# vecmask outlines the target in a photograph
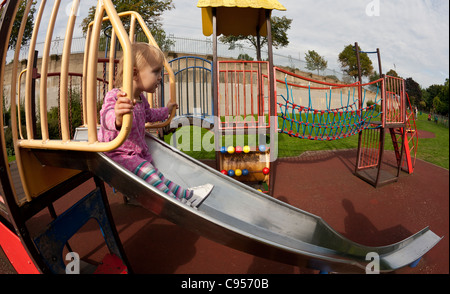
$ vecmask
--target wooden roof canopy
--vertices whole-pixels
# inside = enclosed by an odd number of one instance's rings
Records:
[[[202,8],[202,17],[203,33],[205,36],[209,36],[213,34],[213,8],[216,8],[217,22],[217,35],[254,35],[267,36],[266,13],[267,10],[279,10],[284,11],[287,9],[276,0],[199,0],[197,6],[197,7]]]

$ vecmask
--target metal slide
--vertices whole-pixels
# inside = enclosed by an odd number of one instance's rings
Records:
[[[155,164],[166,177],[184,187],[192,187],[208,183],[216,185],[211,194],[197,209],[189,207],[159,191],[129,171],[117,164],[101,153],[66,151],[33,150],[37,157],[44,164],[90,171],[129,197],[134,197],[148,209],[158,215],[214,241],[235,249],[288,264],[331,272],[356,273],[364,273],[367,265],[371,260],[366,261],[367,254],[373,252],[379,254],[380,272],[388,272],[410,265],[420,258],[442,239],[427,228],[401,242],[392,245],[380,247],[368,247],[357,244],[347,239],[334,230],[320,218],[257,191],[213,169],[186,155],[169,145],[149,135],[147,139]]]

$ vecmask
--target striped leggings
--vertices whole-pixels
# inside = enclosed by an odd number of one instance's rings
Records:
[[[182,198],[189,199],[192,195],[192,191],[184,189],[175,183],[165,178],[163,174],[156,169],[149,161],[144,161],[135,169],[134,173],[159,190],[179,200],[184,199]]]

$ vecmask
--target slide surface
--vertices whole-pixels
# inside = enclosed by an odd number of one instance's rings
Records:
[[[135,197],[142,205],[156,214],[214,241],[248,253],[285,263],[329,272],[364,273],[367,265],[379,258],[379,272],[390,272],[414,263],[439,242],[441,238],[427,228],[399,243],[381,247],[369,247],[352,242],[334,230],[319,217],[306,212],[266,195],[219,172],[188,156],[169,145],[149,135],[147,141],[155,164],[167,178],[185,187],[193,187],[208,183],[215,185],[211,194],[197,209],[189,207],[159,191],[142,180],[101,153],[62,151],[36,150],[35,154],[43,164],[58,166],[91,171],[101,179],[129,197]],[[83,138],[79,133],[78,138]]]

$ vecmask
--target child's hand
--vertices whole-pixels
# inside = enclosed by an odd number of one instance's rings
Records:
[[[123,120],[123,115],[127,114],[132,112],[135,104],[135,101],[131,101],[131,100],[127,98],[127,94],[124,92],[119,92],[117,95],[118,98],[115,105],[115,110],[116,122],[115,122],[117,131],[118,130],[120,130]]]
[[[178,109],[178,104],[175,102],[169,101],[169,104],[168,102],[167,107],[169,111],[170,114],[175,106],[175,109]]]

